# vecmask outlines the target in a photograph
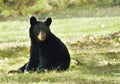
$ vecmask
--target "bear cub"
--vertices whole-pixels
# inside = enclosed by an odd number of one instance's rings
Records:
[[[7,73],[19,72],[17,73],[22,73],[26,71],[32,71],[41,72],[47,70],[55,70],[60,71],[68,69],[70,65],[70,56],[68,51],[66,47],[62,41],[53,34],[50,30],[50,26],[52,22],[52,19],[51,18],[47,18],[46,21],[37,21],[36,17],[32,16],[30,19],[30,24],[31,26],[29,30],[29,34],[31,42],[30,52],[30,56],[29,61],[17,70],[12,70]]]

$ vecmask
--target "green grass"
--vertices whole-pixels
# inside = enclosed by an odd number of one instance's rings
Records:
[[[86,35],[92,35],[96,36],[97,34],[97,36],[110,33],[116,31],[118,31],[120,27],[119,23],[120,19],[120,17],[98,17],[94,18],[95,17],[91,18],[73,18],[57,19],[53,19],[53,24],[52,22],[51,30],[59,37],[64,38],[62,39],[69,38],[78,38],[78,40],[81,36]],[[1,22],[0,25],[0,35],[1,33],[0,38],[3,38],[1,39],[0,40],[0,42],[5,42],[22,41],[28,41],[29,39],[29,32],[28,34],[29,26],[30,26],[28,20],[27,22],[25,21],[19,22],[21,21],[9,21],[5,22]]]
[[[120,23],[120,19],[119,15],[118,17],[102,17],[78,18],[72,17],[74,18],[54,19],[52,24],[51,27],[52,32],[62,40],[67,46],[69,50],[71,57],[71,64],[70,69],[64,72],[59,72],[53,71],[46,73],[26,73],[28,72],[21,74],[7,74],[8,71],[13,69],[17,69],[29,60],[29,49],[30,43],[28,29],[29,31],[29,21],[10,21],[0,22],[0,83],[8,83],[13,84],[24,83],[28,83],[49,84],[54,84],[52,83],[59,84],[110,84],[119,84],[120,82],[120,49],[119,51],[120,46],[120,42],[118,41],[116,42],[114,38],[102,40],[108,35],[112,33],[116,32],[120,30],[120,26],[119,21]]]

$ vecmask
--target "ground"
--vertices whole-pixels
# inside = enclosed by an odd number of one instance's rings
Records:
[[[120,16],[115,16],[117,17],[95,17],[97,18],[92,17],[88,18],[84,17],[80,18],[72,17],[74,18],[54,19],[51,27],[52,31],[66,44],[70,53],[72,59],[70,69],[64,72],[60,72],[52,71],[51,72],[38,74],[36,73],[12,74],[7,74],[7,71],[18,68],[27,61],[28,61],[29,55],[29,48],[30,42],[28,34],[29,24],[29,22],[23,21],[22,22],[18,21],[14,21],[0,22],[0,71],[0,75],[3,77],[0,77],[0,83],[38,83],[46,84],[59,83],[70,84],[68,83],[76,84],[80,83],[85,84],[94,84],[98,83],[113,84],[119,84],[120,82],[120,49],[119,51],[120,45],[119,34],[120,26],[119,21],[120,23]]]

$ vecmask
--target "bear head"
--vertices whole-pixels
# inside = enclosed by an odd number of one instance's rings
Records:
[[[30,31],[30,35],[31,39],[35,38],[33,39],[41,42],[44,42],[46,40],[47,36],[50,32],[50,28],[49,27],[52,21],[52,19],[51,18],[47,18],[46,20],[42,22],[43,21],[37,21],[37,20],[33,15],[30,19],[30,26],[31,24]]]

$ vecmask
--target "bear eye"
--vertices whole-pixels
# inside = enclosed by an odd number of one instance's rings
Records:
[[[40,30],[40,28],[37,28],[37,27],[33,29],[34,34],[37,35],[39,34]]]
[[[37,31],[38,34],[40,32],[40,28],[38,28]]]

